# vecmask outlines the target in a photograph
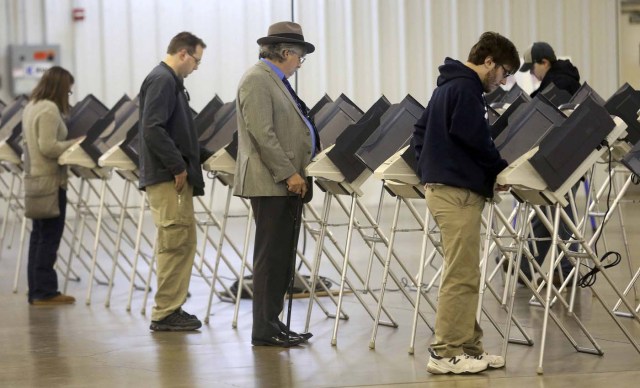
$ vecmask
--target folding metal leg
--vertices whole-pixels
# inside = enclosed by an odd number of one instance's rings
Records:
[[[141,191],[140,200],[136,235],[132,268],[130,276],[128,299],[126,309],[127,311],[131,311],[132,298],[135,281],[135,274],[137,269],[138,259],[142,253],[141,252],[141,241],[144,225],[144,217],[146,205],[146,191]],[[156,255],[152,253],[151,258],[149,261],[149,269],[144,289],[144,301],[142,309],[142,314],[144,315],[148,293],[150,288],[150,281],[153,270],[153,263]],[[109,288],[112,289],[112,283]]]
[[[14,190],[13,192],[17,174],[11,173],[11,180],[5,195],[4,196],[6,206],[4,210],[2,225],[0,232],[0,260],[2,257],[2,250],[4,246],[4,241],[6,234],[7,226],[9,222],[9,214],[13,204]]]
[[[371,274],[375,252],[376,243],[382,241],[380,236],[376,236],[377,229],[376,231],[374,227],[374,233],[370,236],[362,236],[366,239],[371,242],[370,247],[370,251],[368,260],[368,264],[366,272],[364,285],[363,292],[368,293]],[[378,226],[379,225],[383,207],[384,205],[385,189],[383,184],[381,188],[380,194],[375,221],[372,222],[372,225]]]
[[[199,265],[198,263],[197,267],[198,271],[202,271],[203,269],[207,244],[207,240],[205,237],[202,242],[202,246]],[[210,212],[213,208],[213,200],[215,193],[215,187],[218,179],[211,179],[211,187],[209,195],[209,202],[207,208]],[[208,236],[209,233],[210,223],[206,222],[204,226],[204,236]]]
[[[509,333],[503,332],[502,329],[487,311],[483,303],[482,311],[498,332],[508,342],[530,346],[533,345],[533,341],[523,326],[512,313],[513,301],[515,293],[515,285],[519,274],[520,263],[522,255],[532,258],[531,253],[525,248],[520,249],[520,243],[527,234],[527,226],[530,224],[526,216],[521,211],[521,205],[516,206],[508,218],[507,218],[496,204],[492,203],[493,210],[490,215],[491,217],[485,223],[485,230],[489,235],[487,239],[493,240],[485,251],[483,259],[483,265],[488,263],[491,252],[497,247],[503,257],[494,270],[485,280],[482,287],[488,289],[501,307],[507,314],[507,327],[510,331],[510,325],[514,324],[524,338],[511,338]],[[507,260],[507,272],[505,278],[505,285],[502,296],[495,290],[491,283],[497,271],[502,271],[502,260]],[[510,237],[514,242],[515,246],[515,250],[510,247],[505,247],[500,240],[505,236]],[[503,225],[498,234],[494,234],[492,225],[494,221],[498,221]],[[512,284],[513,288],[509,289],[510,274],[512,274],[513,268],[518,268]],[[514,226],[522,225],[522,230],[517,231],[512,224],[512,221],[517,219],[521,221]],[[509,256],[513,253],[518,254],[515,261]],[[515,218],[518,213],[521,213],[521,217]],[[507,298],[511,294],[511,299]]]
[[[245,286],[243,281],[246,266],[250,243],[251,230],[251,226],[253,222],[253,216],[252,207],[249,205],[248,210],[247,221],[245,229],[245,235],[242,255],[241,260],[241,266],[238,280],[238,284],[234,309],[234,314],[232,322],[232,328],[237,328],[237,324],[240,304],[243,287],[247,291],[252,294],[252,290]],[[208,323],[209,319],[209,312],[207,312],[205,319],[205,323]]]
[[[553,228],[552,260],[550,262],[550,274],[554,269],[554,264],[556,263],[557,249],[559,247],[564,250],[568,249],[563,242],[558,241],[557,233],[560,218],[565,223],[576,238],[580,243],[587,256],[600,271],[602,275],[625,305],[632,313],[635,319],[640,323],[640,318],[623,296],[605,270],[600,260],[590,248],[597,236],[597,230],[592,240],[587,242],[582,236],[571,219],[566,214],[559,204],[556,203]],[[550,313],[551,292],[553,291],[561,302],[568,308],[568,305],[553,286],[550,282],[547,288],[547,294],[545,306],[545,316],[543,324],[543,340],[538,369],[539,374],[543,373],[542,365],[544,353],[544,341],[546,333],[547,319]],[[593,295],[601,304],[606,311],[637,351],[640,353],[640,347],[625,327],[620,323],[615,314],[609,310],[596,289],[592,287],[591,291]],[[600,355],[604,354],[593,338],[575,315],[574,313],[570,313],[571,317],[578,323],[581,329],[594,345],[596,349],[589,349],[581,348],[574,344],[577,351]],[[569,254],[569,259],[575,264],[575,259]],[[548,220],[544,219],[543,220],[548,228]],[[539,208],[535,210],[539,213]],[[604,223],[599,226],[602,228]]]
[[[425,268],[435,257],[438,252],[439,246],[439,242],[436,242],[430,235],[430,213],[428,207],[425,207],[425,212],[423,228],[423,234],[421,248],[420,262],[417,275],[416,286],[416,296],[412,324],[412,328],[408,354],[414,354],[417,327],[420,304],[423,295],[433,310],[436,311],[436,306],[430,299],[426,292],[423,292],[422,287]],[[426,259],[427,246],[429,241],[431,241],[434,247],[428,259]],[[434,334],[435,329],[429,325],[428,326]]]
[[[212,302],[215,291],[216,280],[218,276],[218,271],[222,253],[222,249],[224,242],[226,231],[227,222],[229,217],[229,212],[230,202],[232,195],[232,189],[230,185],[227,194],[225,208],[221,226],[220,227],[220,235],[218,243],[216,247],[216,255],[214,263],[213,275],[211,282],[207,308],[205,316],[205,323],[208,323],[209,317],[211,313]],[[241,293],[241,288],[238,289]],[[203,250],[203,257],[204,255],[204,248]],[[202,261],[204,263],[204,257]]]
[[[13,289],[13,293],[17,293],[18,287],[19,275],[21,267],[21,263],[23,255],[27,225],[27,218],[23,216],[22,219],[21,229],[20,236],[20,242],[17,259],[15,271]]]
[[[479,322],[483,313],[489,321],[503,338],[509,342],[531,346],[533,342],[521,323],[515,317],[510,309],[491,284],[490,282],[496,272],[501,267],[496,267],[492,275],[487,278],[486,276],[490,253],[493,247],[497,247],[505,257],[509,254],[499,241],[499,237],[493,234],[493,223],[495,219],[495,215],[501,212],[494,202],[490,202],[487,221],[483,220],[485,228],[485,243],[483,256],[480,263],[481,269],[481,286],[479,290],[479,302],[475,319]],[[519,330],[524,339],[510,338],[508,334],[504,333],[497,321],[489,312],[484,304],[483,299],[485,289],[489,290],[501,307],[507,314],[509,325],[513,322]],[[508,282],[505,282],[505,295],[508,291]]]
[[[252,271],[251,267],[247,265],[247,260],[249,239],[253,214],[251,207],[245,199],[241,199],[247,210],[243,251],[239,252],[237,246],[232,242],[227,233],[228,220],[232,217],[229,213],[233,187],[228,185],[227,196],[222,220],[220,224],[220,234],[218,243],[215,245],[216,255],[212,272],[212,278],[207,308],[205,316],[205,323],[209,323],[214,293],[222,300],[228,299],[235,304],[234,309],[238,310],[240,301],[236,295],[232,293],[230,287],[220,282],[228,296],[224,297],[216,291],[216,281],[219,277],[218,274],[221,260],[222,260],[230,271],[235,275],[238,282],[238,288],[237,292],[241,293],[244,287],[252,296],[252,291],[247,288],[243,283],[245,270],[248,268]],[[227,240],[237,254],[240,260],[240,272],[235,270],[230,260],[226,258],[223,251],[225,240]],[[233,317],[232,328],[237,324],[237,315]]]
[[[372,331],[369,347],[370,349],[374,349],[378,326],[380,321],[380,317],[382,312],[383,302],[387,284],[387,280],[391,271],[390,267],[393,254],[393,249],[397,232],[399,231],[397,227],[398,223],[398,219],[400,211],[400,207],[404,199],[397,195],[395,204],[390,236],[387,245],[387,252],[384,264],[384,268],[380,293],[378,301],[377,310]],[[418,313],[429,328],[433,331],[433,327],[429,323],[425,316],[416,307],[413,311]],[[419,301],[419,295],[415,302],[408,298],[414,307],[418,305]],[[421,283],[417,283],[416,287],[420,288]],[[417,230],[424,230],[424,223],[421,229]],[[399,262],[404,267],[405,266],[400,262]]]
[[[154,271],[154,268],[156,256],[157,255],[153,254],[150,261],[149,266],[148,276],[146,281],[145,286],[143,301],[142,305],[141,312],[142,315],[146,315],[146,308],[148,300],[148,296],[150,291],[150,287],[152,275]],[[155,250],[155,245],[153,248],[154,252]]]
[[[352,194],[350,211],[349,216],[349,222],[345,247],[345,254],[343,260],[343,265],[341,273],[341,280],[338,301],[335,315],[338,316],[341,311],[342,304],[347,276],[348,267],[350,256],[349,258],[351,247],[351,241],[354,227],[356,202],[356,195]],[[331,342],[333,346],[337,345],[337,334],[340,319],[335,319]]]
[[[105,307],[110,308],[110,300],[116,273],[118,259],[124,226],[124,222],[127,217],[127,213],[130,190],[132,183],[131,181],[125,179],[124,198],[123,197],[122,208],[118,222],[118,226],[116,234],[116,241],[114,250],[114,254],[112,257],[112,267],[109,278],[107,294],[105,301]],[[90,300],[90,291],[88,291],[87,302]]]
[[[513,308],[515,299],[517,279],[518,279],[518,271],[511,277],[512,271],[511,267],[512,263],[519,270],[524,250],[525,238],[527,234],[527,225],[529,225],[528,218],[525,216],[519,218],[517,237],[516,239],[517,245],[517,250],[514,264],[513,259],[509,261],[506,277],[505,275],[505,290],[509,291],[510,297],[508,302],[506,323],[503,338],[501,354],[506,363],[507,357],[507,350],[509,342],[512,342],[510,335],[512,321],[518,323],[513,318]],[[528,345],[532,345],[533,341],[527,336],[525,331],[519,327],[520,331],[524,334]],[[525,215],[529,214],[530,205],[527,202],[524,206],[523,214]],[[508,222],[507,225],[511,226]]]
[[[480,275],[480,283],[479,291],[478,304],[476,314],[476,321],[480,322],[482,314],[482,310],[485,285],[486,275],[488,261],[488,256],[489,250],[492,240],[492,226],[494,215],[494,209],[495,205],[493,201],[490,201],[488,208],[488,212],[487,221],[485,227],[485,239],[483,253],[483,259],[480,264],[481,268]]]
[[[238,247],[228,234],[226,228],[227,219],[232,217],[229,213],[229,202],[232,195],[233,186],[228,186],[227,201],[222,222],[213,213],[211,208],[207,207],[201,197],[196,197],[196,199],[203,209],[207,217],[206,221],[199,221],[195,224],[204,234],[203,252],[200,252],[202,268],[194,262],[194,266],[206,281],[210,287],[215,279],[220,280],[218,275],[220,259],[236,278],[238,275],[236,268],[232,263],[230,259],[224,251],[223,247],[226,242],[237,256],[240,260],[242,253]],[[213,292],[222,300],[228,299],[233,302],[234,296],[230,290],[230,286],[221,281],[219,283],[222,287],[225,293],[225,297],[213,287]],[[216,258],[213,265],[204,260],[204,256],[207,242],[216,250]],[[210,234],[204,232],[210,224],[219,227],[220,233],[218,242],[214,241]],[[207,276],[204,271],[205,265],[211,274],[212,281],[209,281]],[[242,201],[248,207],[245,200]],[[251,266],[246,266],[251,270]],[[206,225],[206,229],[203,225]]]
[[[85,183],[85,179],[80,179],[80,187],[78,190],[78,201],[75,210],[75,217],[72,230],[72,235],[69,254],[67,260],[67,264],[65,272],[63,289],[63,293],[66,293],[73,256],[79,256],[80,251],[80,247],[76,248],[76,243],[81,246],[83,241],[77,236],[82,236],[83,227],[78,231],[82,221],[82,226],[84,226],[84,217],[83,209],[86,205],[83,198]]]
[[[304,329],[304,332],[308,332],[314,300],[316,301],[316,290],[320,267],[321,258],[323,253],[327,254],[334,267],[338,268],[335,260],[325,250],[324,242],[325,236],[329,236],[336,247],[339,247],[328,229],[328,222],[333,194],[329,192],[325,192],[321,217],[320,218],[312,207],[307,207],[319,224],[319,228],[317,233],[311,233],[312,236],[316,237],[316,247],[313,260],[313,265],[311,273],[311,278],[310,295]],[[341,318],[348,319],[347,313],[341,313]],[[335,318],[335,315],[329,315],[325,309],[325,314],[329,317]],[[334,300],[333,296],[329,291],[328,295]],[[321,301],[317,301],[320,307],[322,307]]]
[[[92,255],[92,262],[88,284],[85,304],[90,306],[91,300],[91,295],[96,265],[97,264],[98,250],[100,239],[100,235],[103,219],[102,221],[107,181],[107,180],[103,178],[101,187],[99,207],[96,225],[96,232],[94,237],[94,241]],[[118,253],[119,245],[116,250],[116,256]],[[128,185],[125,189],[126,192],[128,192]],[[123,211],[124,214],[124,208]]]

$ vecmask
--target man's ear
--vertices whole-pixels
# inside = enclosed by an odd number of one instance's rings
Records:
[[[492,56],[487,56],[484,61],[484,65],[490,70],[492,70],[496,65],[495,61],[494,61]]]
[[[188,54],[187,50],[185,47],[178,52],[180,60],[184,61],[184,60]]]

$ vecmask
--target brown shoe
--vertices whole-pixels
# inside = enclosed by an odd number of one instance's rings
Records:
[[[37,299],[32,301],[32,305],[45,306],[62,305],[71,304],[75,304],[75,297],[63,294],[59,294],[53,297],[45,299]]]

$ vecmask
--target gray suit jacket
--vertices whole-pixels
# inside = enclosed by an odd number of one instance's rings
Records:
[[[311,160],[312,143],[309,130],[297,105],[283,83],[268,65],[260,61],[244,74],[239,84],[236,101],[238,128],[238,149],[236,165],[234,194],[241,197],[284,196],[290,195],[286,187],[285,180],[297,172],[304,178],[304,170]]]

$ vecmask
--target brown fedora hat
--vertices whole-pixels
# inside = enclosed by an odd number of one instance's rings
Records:
[[[307,54],[315,51],[314,45],[304,41],[304,37],[302,33],[302,29],[299,24],[292,22],[284,21],[286,22],[279,22],[271,25],[268,30],[268,35],[257,40],[257,43],[261,45],[280,43],[294,43],[304,45]]]

